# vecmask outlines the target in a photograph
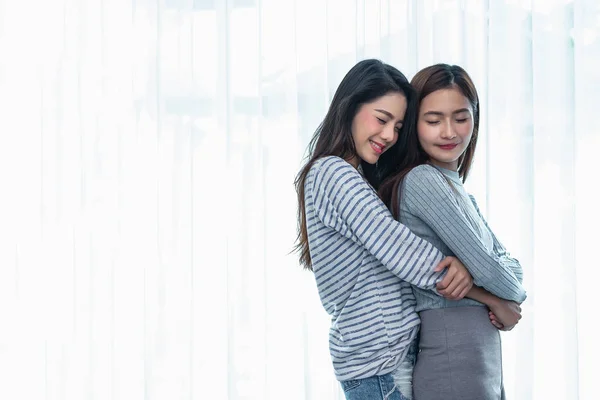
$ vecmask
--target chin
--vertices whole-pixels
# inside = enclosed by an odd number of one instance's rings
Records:
[[[360,159],[365,162],[372,165],[376,164],[379,159],[380,158],[372,155],[369,155],[366,157],[359,155]]]
[[[433,156],[429,156],[432,158],[438,161],[439,162],[447,163],[451,163],[457,160],[459,158],[457,157],[448,157],[448,155],[443,155],[437,156],[434,154]]]

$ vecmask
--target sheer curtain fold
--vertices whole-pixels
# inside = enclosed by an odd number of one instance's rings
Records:
[[[595,338],[596,229],[600,224],[595,198],[595,162],[600,136],[594,118],[600,90],[600,6],[595,0],[351,0],[106,0],[0,1],[0,185],[0,311],[6,326],[0,333],[0,397],[15,399],[343,399],[334,377],[327,348],[329,321],[319,302],[312,275],[301,270],[292,251],[296,230],[296,200],[293,183],[308,143],[342,77],[357,60],[374,57],[395,65],[410,78],[421,68],[439,61],[463,66],[475,80],[481,99],[480,137],[474,170],[467,184],[500,239],[523,264],[529,297],[521,324],[502,337],[508,399],[593,399],[600,349]]]

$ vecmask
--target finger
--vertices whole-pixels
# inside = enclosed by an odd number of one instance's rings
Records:
[[[494,314],[493,313],[490,317],[490,319],[501,323],[503,324],[503,323],[500,319],[499,317]]]
[[[501,330],[504,329],[504,326],[501,324],[495,321],[491,321],[492,325],[496,327],[496,328]]]
[[[447,286],[446,290],[451,293],[455,291],[458,287],[462,287],[464,280],[465,279],[461,278],[460,274],[455,271],[451,270],[449,270],[449,275],[451,275],[451,279],[448,285]]]
[[[461,299],[465,297],[468,293],[470,289],[470,287],[467,287],[460,293],[460,297]]]
[[[459,284],[457,287],[451,294],[452,297],[458,300],[462,298],[460,295],[466,288],[466,285],[464,284]]]
[[[455,280],[452,281],[445,290],[446,294],[447,293],[446,297],[452,297],[452,295],[456,290],[459,284],[460,283]]]
[[[438,283],[437,288],[442,290],[447,289],[450,284],[454,279],[455,272],[450,270],[449,270],[442,280]]]
[[[434,270],[435,272],[439,272],[446,268],[450,266],[453,260],[453,258],[451,257],[446,257],[438,264]]]

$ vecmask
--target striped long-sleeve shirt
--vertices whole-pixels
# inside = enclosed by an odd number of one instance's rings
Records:
[[[472,275],[474,284],[483,288],[497,296],[509,300],[520,302],[525,300],[526,294],[522,284],[522,269],[518,261],[510,256],[492,232],[479,211],[474,198],[467,194],[457,172],[425,164],[416,167],[408,173],[404,180],[401,190],[400,213],[400,221],[408,227],[417,235],[431,243],[447,255],[453,255],[459,258]],[[467,298],[457,301],[448,300],[433,293],[415,286],[414,291],[417,301],[417,311],[440,308],[477,305],[483,304]]]
[[[426,241],[421,239],[395,220],[371,187],[357,170],[341,158],[330,156],[317,160],[309,171],[305,184],[305,206],[309,245],[313,270],[322,304],[331,317],[329,347],[337,380],[359,379],[392,372],[403,359],[411,342],[416,335],[419,322],[415,309],[416,302],[410,284],[435,293],[435,286],[443,277],[443,273],[432,272],[444,255]]]

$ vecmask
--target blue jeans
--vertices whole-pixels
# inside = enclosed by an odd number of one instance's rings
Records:
[[[408,399],[412,399],[413,397],[412,377],[418,351],[418,339],[415,339],[411,344],[404,359],[397,368],[397,369],[391,372],[394,382],[402,394]]]
[[[391,373],[379,376],[375,376],[368,378],[343,381],[341,383],[345,396],[346,400],[408,400],[399,390],[395,385]]]

